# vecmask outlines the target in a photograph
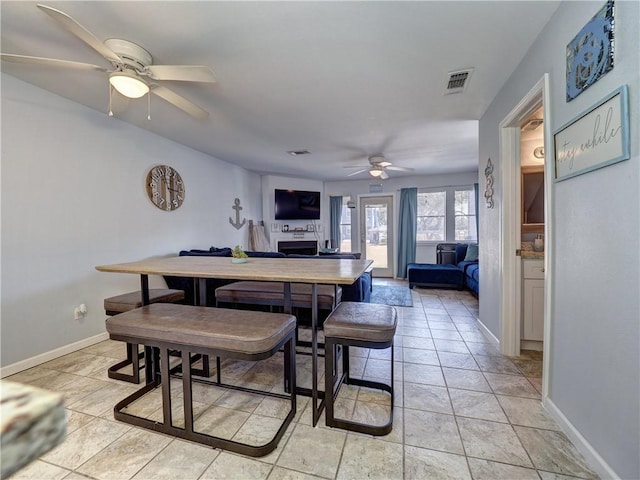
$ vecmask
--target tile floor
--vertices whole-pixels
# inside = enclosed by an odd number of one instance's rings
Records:
[[[106,341],[7,378],[63,393],[68,416],[67,441],[13,476],[17,479],[239,479],[457,479],[518,479],[561,480],[598,477],[540,405],[542,360],[534,351],[517,358],[502,357],[476,326],[478,301],[467,292],[416,288],[413,292],[414,307],[398,307],[394,370],[396,396],[393,431],[385,437],[373,437],[325,427],[323,415],[317,427],[311,427],[310,400],[299,396],[297,415],[276,450],[263,458],[250,458],[210,448],[114,421],[112,406],[138,387],[107,378],[106,369],[125,352],[122,343]],[[217,435],[257,444],[265,442],[274,433],[286,407],[278,400],[208,387],[194,387],[194,409],[197,429],[207,431],[214,426]],[[390,406],[388,394],[355,387],[342,388],[336,409],[341,416],[381,423]],[[282,387],[280,358],[273,358],[256,364],[224,361],[223,376],[228,382],[279,391]],[[367,378],[390,379],[390,350],[353,349],[351,353],[354,374]],[[152,418],[160,414],[159,395],[153,392],[130,408],[137,414]],[[299,384],[310,384],[310,357],[298,355]],[[172,380],[172,390],[179,400],[180,383]],[[180,424],[179,401],[175,421]]]

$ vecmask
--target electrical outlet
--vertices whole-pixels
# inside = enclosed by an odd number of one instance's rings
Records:
[[[85,316],[87,312],[87,308],[85,304],[80,304],[79,306],[74,308],[74,320],[78,320],[85,317]]]

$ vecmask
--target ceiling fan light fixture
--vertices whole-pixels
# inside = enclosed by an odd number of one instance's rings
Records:
[[[127,71],[115,71],[109,77],[109,82],[117,91],[126,97],[131,98],[140,98],[149,92],[149,86],[135,74]]]
[[[370,175],[374,177],[378,177],[382,176],[383,172],[384,171],[380,168],[373,168],[369,170]]]

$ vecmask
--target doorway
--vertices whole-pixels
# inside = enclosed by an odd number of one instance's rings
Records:
[[[502,226],[500,234],[501,245],[500,260],[501,265],[500,340],[501,353],[510,356],[520,355],[522,329],[523,299],[523,263],[520,255],[522,244],[522,208],[521,195],[522,181],[521,159],[522,155],[520,139],[522,124],[536,111],[542,107],[544,148],[545,152],[553,152],[552,137],[550,127],[550,104],[549,75],[545,74],[500,124],[501,189],[503,193],[501,219]],[[546,394],[548,383],[550,326],[553,272],[547,267],[553,264],[553,235],[552,220],[549,214],[553,201],[551,184],[553,161],[546,159],[544,167],[544,216],[546,220],[543,228],[546,246],[541,274],[544,289],[543,324],[543,398]]]
[[[393,277],[393,196],[377,196],[375,197],[364,197],[360,199],[360,236],[361,250],[363,258],[373,260],[373,276],[378,277]]]

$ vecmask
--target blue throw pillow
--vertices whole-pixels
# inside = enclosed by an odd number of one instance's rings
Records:
[[[464,259],[464,261],[478,261],[478,245],[476,244],[469,244],[467,250],[466,255]]]

